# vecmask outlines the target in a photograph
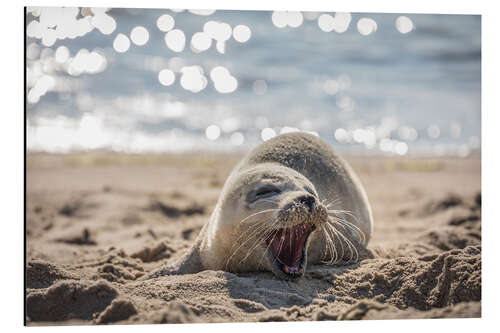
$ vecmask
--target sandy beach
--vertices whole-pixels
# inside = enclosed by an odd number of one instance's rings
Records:
[[[306,275],[296,282],[283,281],[266,272],[236,274],[220,271],[204,271],[197,274],[161,277],[147,281],[137,281],[139,277],[179,257],[192,243],[212,211],[226,178],[241,156],[220,154],[166,155],[128,155],[103,153],[73,154],[28,154],[26,160],[26,293],[27,325],[126,324],[198,322],[234,322],[481,317],[481,156],[435,159],[344,156],[358,174],[367,192],[375,220],[374,234],[368,246],[374,257],[349,266],[309,266]]]

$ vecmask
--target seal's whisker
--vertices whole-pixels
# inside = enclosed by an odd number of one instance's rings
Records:
[[[333,234],[329,237],[331,237],[332,245],[331,245],[334,250],[334,255],[331,259],[331,264],[337,263],[336,262],[340,259],[335,242],[335,237],[339,238],[338,237],[334,231],[330,231],[327,227],[327,232]],[[343,253],[343,248],[342,251]],[[341,246],[342,248],[342,245]]]
[[[356,258],[355,261],[358,261],[359,257],[359,254],[357,249],[352,243],[342,232],[338,231],[339,236],[344,240],[347,245],[350,254],[349,257],[349,261],[347,262],[352,262],[354,256]],[[331,224],[327,224],[332,228],[334,228]],[[348,229],[347,227],[343,226],[341,226],[345,228],[343,229]]]
[[[351,223],[347,221],[343,220],[336,221],[336,223],[339,223],[344,225],[348,228],[352,230],[353,233],[357,235],[362,244],[366,243],[366,238],[364,233],[358,227]]]
[[[337,223],[343,224],[349,227],[362,241],[362,243],[365,243],[366,239],[365,234],[355,225],[347,220],[347,219],[339,217],[338,214],[345,214],[352,217],[356,221],[358,221],[357,217],[349,211],[345,210],[328,210],[328,215],[334,219]]]
[[[265,237],[258,237],[255,241],[251,246],[241,261],[240,259],[240,263],[246,260],[255,250],[262,242],[262,238],[266,238],[270,236],[272,234],[273,230],[265,230],[262,235]]]
[[[279,221],[275,221],[268,225],[268,224],[270,220],[271,219],[267,220],[263,227],[260,228],[258,237],[255,237],[255,241],[250,247],[245,256],[240,262],[240,263],[247,259],[250,254],[257,248],[262,241],[262,239],[265,239],[269,237],[272,232],[276,231],[277,230],[273,228],[278,222]]]
[[[237,252],[246,244],[256,239],[260,241],[261,239],[260,234],[265,231],[270,227],[266,224],[271,220],[269,219],[257,225],[254,229],[248,229],[253,231],[252,232],[245,241],[242,242],[235,251],[233,251],[231,255],[227,261],[226,266],[228,265],[230,261]],[[235,246],[239,243],[235,242]],[[240,237],[242,236],[241,234]]]
[[[327,213],[332,214],[338,215],[339,214],[343,214],[347,215],[351,217],[356,221],[358,221],[358,219],[356,215],[354,215],[352,211],[346,210],[335,209],[331,209],[327,211],[329,212]]]
[[[280,245],[277,253],[281,253],[281,251],[284,241],[285,238],[283,234],[281,236]]]
[[[320,229],[322,233],[323,238],[325,239],[324,244],[325,245],[323,251],[323,258],[327,258],[328,257],[329,245],[329,239],[327,239],[326,233],[322,226],[321,229]]]
[[[269,219],[265,220],[261,220],[255,223],[252,229],[252,226],[249,226],[247,230],[241,234],[239,236],[234,244],[233,248],[237,245],[239,240],[244,236],[246,236],[249,234],[247,241],[240,245],[238,249],[234,251],[233,255],[246,243],[250,240],[258,233],[261,231],[265,230],[266,226],[266,224],[271,220]],[[272,211],[273,210],[267,210],[265,211],[259,212],[259,213]],[[256,213],[246,218],[246,219],[252,216],[254,216],[258,214],[258,213]]]
[[[246,217],[239,222],[239,223],[243,223],[248,219],[257,215],[264,213],[266,213],[279,210],[280,209],[274,208],[270,209],[268,209],[261,211],[257,212]]]
[[[334,251],[332,248],[332,240],[330,239],[330,235],[324,230],[322,230],[325,235],[324,237],[325,239],[325,249],[323,253],[325,259],[324,262],[327,263],[332,263],[333,259],[333,258],[335,255]],[[327,261],[327,258],[330,258],[330,261]]]
[[[272,238],[268,245],[267,245],[259,262],[258,265],[259,266],[261,265],[262,261],[266,255],[267,252],[277,234],[278,229],[274,229],[271,233],[273,232],[275,233]],[[276,261],[276,258],[273,258],[273,262]]]
[[[341,198],[339,197],[337,198],[336,198],[326,204],[322,203],[325,205],[327,209],[331,207],[333,205],[338,202],[340,202]],[[326,202],[326,197],[325,200]]]
[[[260,260],[258,264],[258,266],[259,268],[261,264],[263,259],[265,256],[271,244],[274,240],[278,231],[278,229],[274,228],[279,222],[278,221],[274,221],[269,227],[269,229],[265,232],[264,239],[268,239],[273,232],[274,234],[266,247]],[[251,251],[253,252],[258,245],[256,245],[254,249]],[[249,253],[251,253],[250,250]],[[249,255],[248,253],[247,256]]]
[[[261,241],[261,237],[263,233],[264,235],[266,231],[266,228],[262,228],[262,229],[257,232],[256,232],[244,242],[235,250],[233,251],[231,255],[228,259],[226,265],[227,266],[238,252],[241,250],[246,243],[253,242],[250,248],[247,252],[250,253],[252,252],[254,247]],[[241,260],[240,259],[240,263],[244,261],[248,257],[246,257]]]
[[[364,235],[360,228],[352,223],[353,222],[350,222],[345,219],[341,219],[336,217],[332,217],[334,221],[341,224],[345,224],[345,225],[350,227],[354,230],[353,231],[358,233],[362,236],[364,237]]]
[[[260,265],[268,250],[274,240],[277,235],[278,229],[274,229],[274,227],[271,233],[274,232],[276,233],[273,235],[273,237],[265,249],[265,250],[259,262],[259,266]],[[280,242],[280,246],[277,253],[280,253],[284,242],[284,238],[282,235]],[[271,227],[273,227],[279,222],[277,221],[273,223]],[[275,256],[273,259],[273,261],[274,263],[277,259]],[[267,235],[266,237],[268,237]]]
[[[333,232],[335,233],[340,244],[342,248],[342,256],[341,260],[343,258],[345,253],[344,254],[343,245],[343,240],[345,241],[346,239],[344,235],[334,226],[332,222],[335,222],[330,218],[327,222],[326,226]],[[349,246],[346,241],[347,248]],[[342,226],[342,227],[346,228],[343,226]]]
[[[270,220],[263,220],[261,223],[257,224],[251,228],[248,229],[244,232],[238,237],[236,242],[233,245],[230,251],[231,255],[227,261],[226,267],[227,266],[232,257],[247,243],[251,241],[256,238],[257,239],[259,239],[261,233],[267,229],[266,223]],[[244,236],[248,236],[246,240],[240,244],[236,250],[233,249],[238,245],[238,241]]]
[[[336,236],[339,242],[339,244],[341,248],[341,251],[342,255],[337,259],[341,259],[344,257],[345,253],[343,243],[340,236],[341,236],[334,226],[333,226],[329,223],[325,224],[325,226]]]
[[[344,256],[345,252],[343,243],[338,230],[332,225],[327,223],[326,226],[327,227],[326,229],[330,231],[332,234],[332,241],[334,244],[335,247],[335,243],[334,242],[336,238],[337,240],[337,241],[341,248],[341,255],[339,255],[338,251],[336,251],[335,262],[337,262],[341,260]]]
[[[360,239],[362,243],[366,243],[365,242],[366,239],[364,234],[359,227],[350,222],[345,219],[339,218],[335,216],[330,216],[331,220],[335,223],[339,224],[349,229]]]
[[[263,220],[262,223],[257,224],[254,228],[252,232],[248,237],[247,239],[243,244],[247,243],[250,240],[254,238],[254,237],[262,232],[264,232],[270,227],[266,224],[272,219],[267,219],[269,220]],[[238,239],[245,235],[245,233],[243,233]]]
[[[337,253],[334,242],[333,241],[327,229],[322,226],[321,228],[324,234],[325,238],[325,250],[324,255],[325,253],[325,258],[329,258],[327,257],[329,251],[331,255],[331,259],[329,261],[325,261],[325,263],[332,264],[336,261],[337,257]]]
[[[330,261],[324,261],[330,264],[333,264],[336,259],[337,255],[337,251],[333,240],[332,237],[328,231],[324,226],[321,226],[321,230],[323,231],[325,240],[325,258],[329,258],[327,257],[329,251],[331,255]]]
[[[243,236],[247,236],[247,234],[251,232],[257,228],[259,228],[266,225],[270,220],[271,218],[266,219],[268,220],[260,220],[256,222],[252,225],[248,226],[248,229],[238,236],[237,241],[239,241]]]

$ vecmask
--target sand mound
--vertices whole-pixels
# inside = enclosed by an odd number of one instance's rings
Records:
[[[27,315],[32,321],[60,321],[72,319],[80,319],[91,320],[96,312],[98,313],[105,309],[118,294],[117,290],[105,281],[92,282],[86,281],[59,281],[50,287],[45,289],[28,290],[28,294],[26,299]]]
[[[128,319],[131,316],[137,313],[137,311],[134,305],[131,301],[124,299],[114,299],[111,303],[95,320],[95,324],[106,324]]]
[[[27,263],[26,272],[27,282],[27,288],[37,289],[42,288],[46,288],[50,286],[55,282],[59,280],[70,279],[78,279],[77,276],[65,270],[47,262],[40,260],[32,260]]]

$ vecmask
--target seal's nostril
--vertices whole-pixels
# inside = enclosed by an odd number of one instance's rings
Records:
[[[305,195],[298,198],[297,201],[303,204],[308,207],[308,208],[310,211],[313,207],[316,201],[314,197],[310,195]]]

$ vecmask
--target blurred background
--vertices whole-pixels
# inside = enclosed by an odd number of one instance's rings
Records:
[[[27,143],[28,151],[67,152],[98,150],[134,153],[217,151],[243,151],[280,133],[303,131],[318,135],[340,151],[362,154],[446,156],[466,157],[480,149],[481,126],[481,17],[476,15],[455,15],[197,10],[28,7],[26,17],[26,89]]]

